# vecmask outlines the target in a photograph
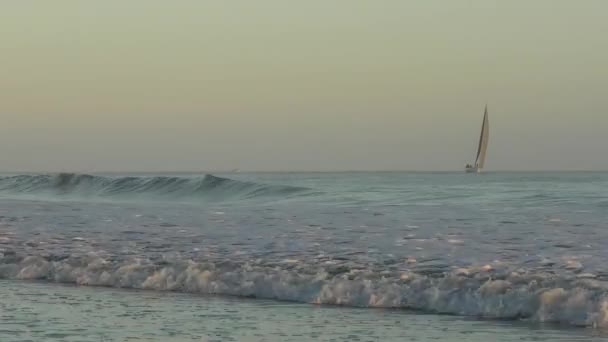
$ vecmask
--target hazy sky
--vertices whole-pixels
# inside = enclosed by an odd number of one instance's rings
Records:
[[[65,1],[8,0],[0,2],[0,171],[65,171],[202,170],[239,168],[249,170],[314,170],[369,169],[456,170],[473,161],[485,103],[489,104],[491,132],[487,169],[608,169],[608,0],[474,0],[364,1],[348,0],[264,1],[143,0]]]

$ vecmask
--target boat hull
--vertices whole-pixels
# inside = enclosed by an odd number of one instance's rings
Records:
[[[466,167],[465,170],[466,173],[480,173],[481,171],[482,170],[478,167]]]

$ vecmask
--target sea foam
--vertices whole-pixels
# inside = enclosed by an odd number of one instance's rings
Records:
[[[10,253],[0,257],[0,277],[6,279],[36,280],[81,285],[235,296],[307,303],[367,307],[412,309],[433,313],[462,315],[501,319],[524,319],[540,322],[555,322],[583,326],[608,327],[608,286],[606,282],[586,277],[581,278],[571,275],[560,275],[539,271],[518,269],[477,267],[461,268],[439,274],[423,274],[412,271],[381,271],[350,264],[331,264],[324,266],[291,261],[283,264],[266,264],[261,260],[248,262],[176,260],[152,261],[144,259],[112,260],[93,255],[56,258],[31,255],[25,256]]]

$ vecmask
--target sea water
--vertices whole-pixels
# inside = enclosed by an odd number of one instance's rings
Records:
[[[121,341],[136,338],[143,341],[222,340],[250,341],[343,340],[488,340],[601,340],[608,323],[608,173],[383,173],[265,173],[214,175],[77,175],[0,175],[0,250],[1,340],[64,341]]]

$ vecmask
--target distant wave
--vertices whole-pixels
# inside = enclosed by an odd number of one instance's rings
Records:
[[[194,199],[198,198],[221,199],[242,199],[266,196],[287,196],[306,191],[306,188],[288,186],[261,184],[224,178],[211,175],[187,177],[159,176],[128,176],[114,177],[69,173],[62,173],[54,175],[21,175],[0,177],[0,194],[25,195],[39,195],[57,197],[129,197],[157,199]]]
[[[235,262],[228,260],[195,261],[190,259],[153,261],[144,259],[118,260],[94,255],[84,256],[62,256],[20,255],[6,251],[0,258],[0,279],[34,280],[83,285],[236,296],[321,304],[367,307],[413,309],[433,313],[465,315],[497,319],[524,319],[537,322],[554,322],[582,326],[608,327],[608,289],[605,282],[594,279],[593,275],[559,275],[549,272],[526,270],[491,269],[484,267],[461,269],[434,274],[380,270],[328,261],[314,264],[292,260],[267,264],[261,261]]]

